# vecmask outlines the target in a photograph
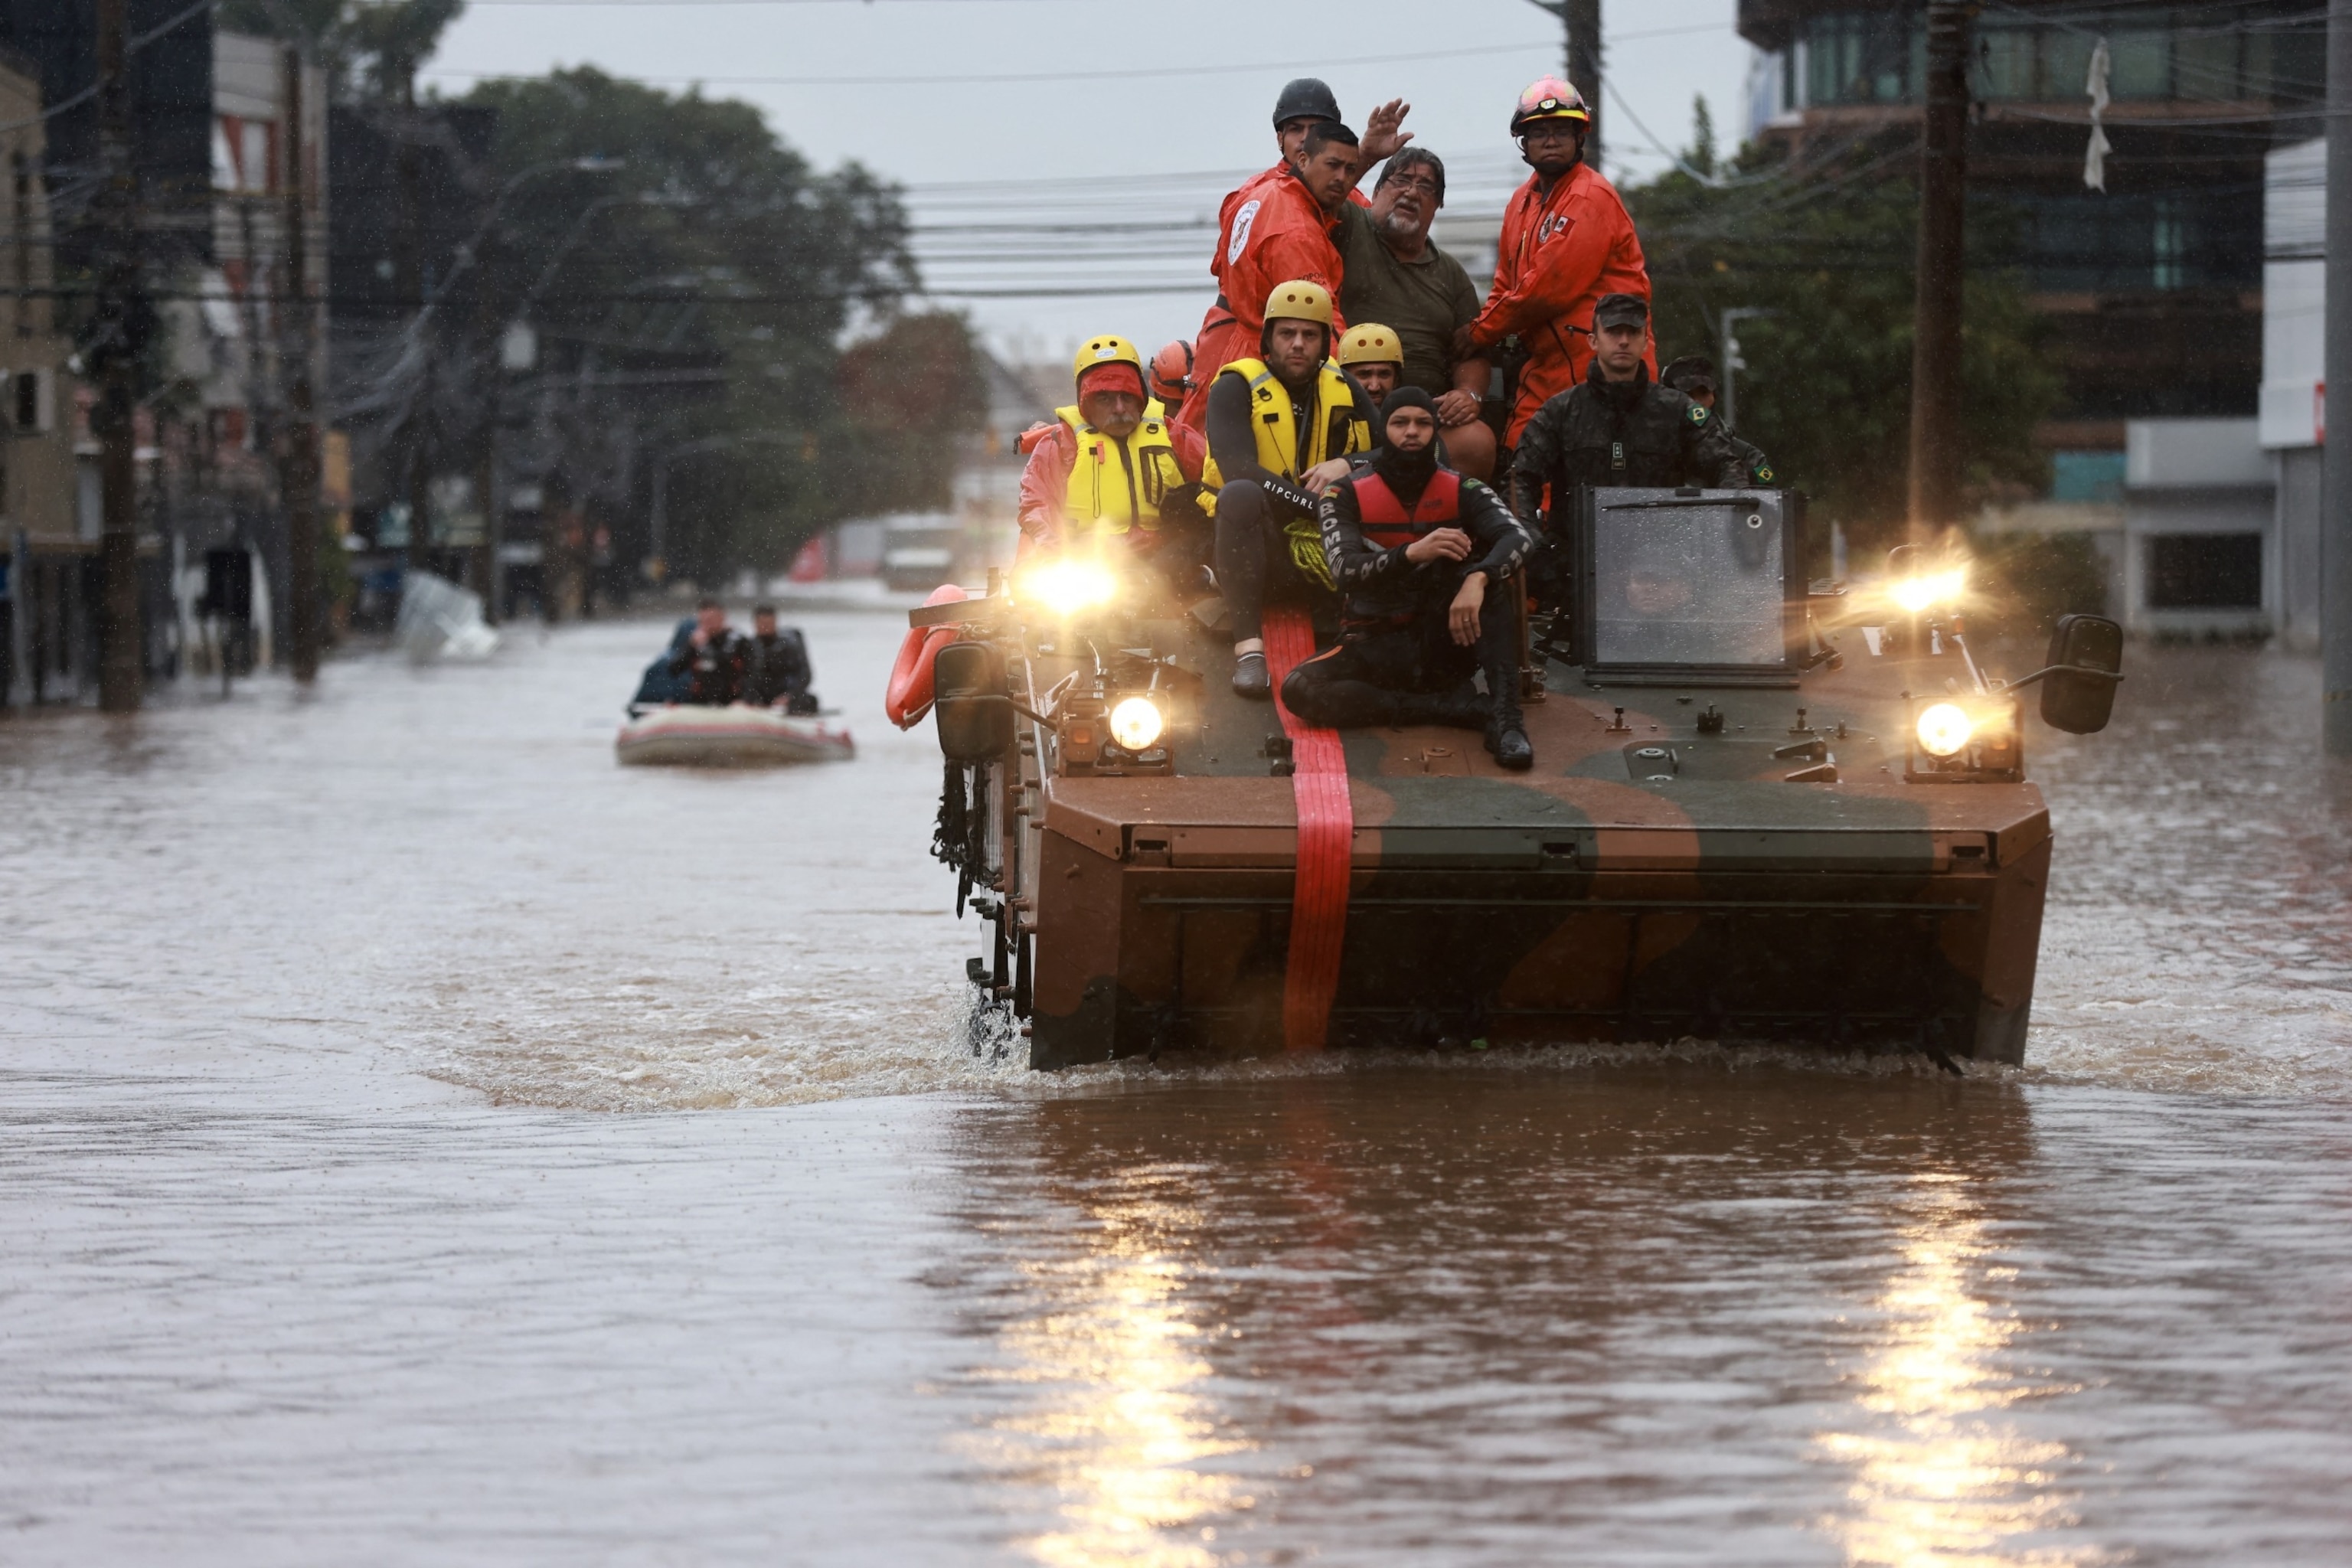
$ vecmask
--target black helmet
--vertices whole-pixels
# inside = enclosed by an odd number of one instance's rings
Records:
[[[1308,78],[1292,80],[1280,92],[1274,110],[1273,124],[1277,131],[1286,121],[1301,119],[1339,121],[1343,119],[1331,89],[1320,79]]]

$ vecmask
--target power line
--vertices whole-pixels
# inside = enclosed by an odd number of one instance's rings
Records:
[[[147,33],[132,35],[126,42],[127,53],[135,54],[198,15],[211,11],[219,0],[198,0]],[[29,119],[0,125],[0,134],[9,133],[40,124],[95,99],[100,89],[100,83],[94,80],[90,86],[61,100]]]
[[[629,77],[617,79],[650,85],[805,87],[974,86],[1067,81],[1068,71],[1006,73],[867,76],[740,77],[691,76]],[[1088,71],[1088,79],[1130,79],[1244,74],[1289,73],[1297,68],[1295,62],[1275,61]],[[1528,43],[1348,58],[1318,62],[1323,68],[1384,64],[1531,52],[1550,47],[1546,43]],[[432,68],[419,75],[477,80],[536,79],[524,73]],[[692,0],[694,4],[780,3],[776,0]],[[613,0],[560,0],[562,4],[601,5]],[[511,0],[518,5],[552,4],[559,0]]]

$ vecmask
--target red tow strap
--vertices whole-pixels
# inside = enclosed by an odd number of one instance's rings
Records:
[[[1305,613],[1294,607],[1269,608],[1263,618],[1265,652],[1282,723],[1292,745],[1297,834],[1294,898],[1284,1003],[1284,1034],[1287,1050],[1321,1050],[1338,986],[1348,909],[1352,844],[1352,807],[1343,749],[1336,731],[1307,725],[1280,701],[1281,684],[1291,669],[1315,654],[1311,622]]]

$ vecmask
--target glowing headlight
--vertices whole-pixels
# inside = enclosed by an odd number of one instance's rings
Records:
[[[1143,697],[1130,697],[1120,701],[1112,709],[1108,718],[1108,729],[1114,742],[1124,750],[1132,752],[1140,752],[1155,744],[1165,728],[1164,716],[1155,703]]]
[[[1024,584],[1027,596],[1044,604],[1051,612],[1065,617],[1110,603],[1117,595],[1119,584],[1114,573],[1099,563],[1074,560],[1061,560],[1045,563],[1028,573]]]
[[[1975,723],[1962,709],[1952,703],[1936,703],[1921,712],[1916,722],[1916,736],[1921,748],[1937,758],[1950,757],[1967,745],[1975,730]]]
[[[1896,605],[1908,614],[1919,614],[1937,605],[1950,605],[1958,601],[1965,591],[1967,573],[1963,566],[1941,572],[1906,577],[1893,584],[1891,592]]]

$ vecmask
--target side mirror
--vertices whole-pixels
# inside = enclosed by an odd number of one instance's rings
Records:
[[[2054,729],[2075,734],[2096,733],[2108,724],[2120,676],[2123,634],[2116,621],[2099,616],[2070,614],[2056,621],[2045,662],[2041,705],[2042,720]]]
[[[947,760],[969,764],[992,761],[1012,749],[1015,736],[1015,716],[1004,668],[996,649],[983,642],[959,641],[940,648],[934,663],[935,713],[939,741]]]

